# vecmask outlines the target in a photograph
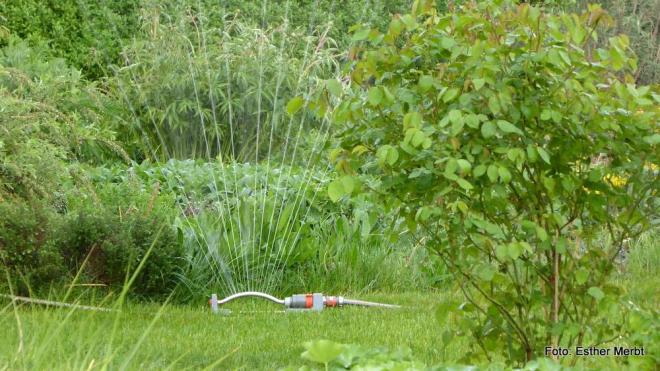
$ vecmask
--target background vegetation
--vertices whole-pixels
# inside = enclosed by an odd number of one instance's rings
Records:
[[[337,314],[329,320],[280,319],[275,326],[319,326],[319,331],[304,336],[295,331],[279,340],[268,336],[264,346],[277,348],[278,366],[412,368],[455,363],[550,368],[556,365],[540,358],[543,345],[584,343],[644,345],[650,357],[595,360],[564,359],[563,366],[652,368],[658,361],[657,161],[660,46],[658,35],[660,9],[657,0],[602,0],[602,10],[583,1],[524,1],[296,0],[288,1],[130,0],[109,2],[24,0],[0,3],[0,293],[88,302],[120,308],[126,299],[133,304],[120,315],[79,317],[87,329],[66,343],[55,341],[61,331],[79,331],[72,313],[21,307],[0,297],[0,337],[13,339],[0,347],[0,368],[39,368],[56,356],[64,368],[117,366],[145,362],[159,368],[182,362],[195,368],[228,358],[230,367],[267,368],[266,358],[256,358],[245,329],[270,324],[270,316],[240,318],[231,339],[203,340],[189,332],[187,348],[218,346],[223,352],[187,354],[177,346],[164,359],[158,345],[139,335],[116,338],[124,321],[161,338],[183,332],[185,316],[208,322],[200,307],[210,294],[259,289],[280,296],[306,291],[373,295],[419,308],[399,314],[348,312],[354,323]],[[113,327],[110,345],[89,340]],[[328,336],[352,327],[362,329],[360,335]],[[155,301],[177,302],[178,308],[143,303]],[[397,344],[410,341],[412,351],[395,351]],[[373,342],[363,337],[379,321]],[[149,344],[143,354],[128,343]],[[162,328],[163,316],[177,324]]]

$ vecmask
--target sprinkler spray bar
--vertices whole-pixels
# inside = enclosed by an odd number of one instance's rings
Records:
[[[212,295],[209,303],[213,312],[216,313],[219,311],[219,306],[227,303],[233,300],[244,297],[257,297],[269,300],[275,303],[284,305],[287,311],[302,311],[311,310],[318,311],[322,310],[326,307],[341,307],[345,305],[350,305],[371,307],[392,308],[401,308],[397,305],[380,303],[360,300],[348,299],[341,296],[325,296],[321,293],[307,294],[301,294],[293,295],[282,300],[270,295],[264,293],[251,291],[233,294],[219,301],[216,294]]]

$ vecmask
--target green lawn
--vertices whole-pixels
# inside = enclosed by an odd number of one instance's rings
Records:
[[[4,298],[0,303],[0,370],[29,369],[69,370],[110,369],[216,369],[271,370],[293,365],[315,365],[301,359],[304,342],[325,338],[340,343],[395,349],[408,346],[416,359],[429,365],[454,364],[468,349],[470,339],[467,335],[454,339],[445,350],[441,339],[444,329],[435,318],[435,306],[448,296],[440,292],[412,292],[399,294],[379,294],[355,295],[354,298],[401,304],[403,309],[357,308],[349,307],[325,310],[321,312],[284,313],[279,305],[256,299],[237,300],[226,307],[233,311],[228,315],[212,314],[208,306],[188,306],[145,304],[132,304],[120,312],[111,313],[23,306],[15,310]],[[625,366],[619,357],[582,357],[578,365],[582,369],[647,369],[649,359],[631,361],[645,361],[646,366]]]
[[[22,357],[18,355],[19,341],[16,316],[12,308],[5,308],[0,317],[0,338],[0,365],[8,364],[10,368],[38,368],[85,369],[91,364],[99,366],[105,362],[111,362],[111,368],[117,368],[130,359],[129,369],[200,368],[211,365],[224,358],[218,369],[274,369],[288,365],[304,363],[300,358],[304,342],[324,338],[339,342],[392,348],[410,347],[417,358],[431,365],[460,354],[461,343],[454,343],[444,352],[441,345],[442,329],[435,320],[434,307],[444,296],[440,294],[409,293],[392,295],[369,294],[360,298],[406,305],[405,309],[348,308],[328,309],[320,313],[282,313],[280,306],[255,299],[248,299],[231,303],[232,315],[213,315],[207,307],[168,306],[155,321],[159,305],[135,305],[119,314],[110,313],[22,308],[18,312],[24,340]]]

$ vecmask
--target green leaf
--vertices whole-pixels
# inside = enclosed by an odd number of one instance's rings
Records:
[[[463,174],[468,172],[471,170],[472,166],[470,162],[464,159],[459,159],[457,160],[458,168],[459,168],[461,173]]]
[[[489,98],[488,102],[488,106],[490,110],[493,114],[499,114],[501,110],[500,104],[496,96],[493,96]]]
[[[378,87],[373,87],[369,89],[368,96],[368,101],[372,106],[376,106],[381,103],[383,96],[383,94],[382,90]]]
[[[643,140],[649,144],[652,145],[658,145],[656,144],[660,143],[660,134],[657,133],[652,135],[643,137]]]
[[[603,291],[598,287],[590,287],[587,292],[589,295],[596,299],[596,301],[600,301],[605,295]]]
[[[507,249],[507,254],[512,260],[516,260],[522,254],[523,250],[522,246],[519,243],[516,242],[508,244]]]
[[[326,87],[329,92],[333,95],[336,96],[340,96],[342,92],[342,86],[340,82],[336,79],[328,79],[330,80],[326,80]]]
[[[338,357],[344,349],[344,345],[323,339],[311,342],[307,342],[305,345],[306,351],[301,354],[301,357],[310,361],[320,363],[327,364]]]
[[[398,159],[399,155],[397,149],[389,145],[384,145],[378,149],[377,154],[377,158],[380,164],[382,165],[386,164],[391,166],[395,164]]]
[[[423,144],[427,138],[427,137],[423,131],[419,130],[418,130],[416,131],[415,131],[413,137],[412,135],[411,143],[413,147],[417,147]]]
[[[422,119],[422,115],[418,112],[408,112],[404,117],[403,121],[404,127],[405,128],[411,128],[409,127],[417,128],[421,127]]]
[[[459,110],[453,109],[455,110],[451,110],[448,115],[450,122],[455,123],[459,122],[462,123],[463,121],[463,116],[461,111]]]
[[[353,192],[355,188],[355,182],[354,177],[353,177],[349,175],[346,175],[340,178],[340,179],[343,189],[346,194],[349,194]]]
[[[437,305],[436,314],[436,318],[440,323],[444,323],[445,322],[456,305],[452,302],[445,301]]]
[[[534,163],[538,160],[538,153],[535,148],[535,147],[530,144],[526,147],[527,159],[528,157],[529,162]]]
[[[355,32],[352,37],[352,41],[359,41],[363,40],[367,38],[370,32],[370,29],[366,28],[362,29],[361,29]]]
[[[584,268],[580,268],[580,269],[576,271],[575,276],[576,278],[576,282],[580,285],[586,283],[590,274],[588,270]]]
[[[474,188],[472,184],[466,180],[462,178],[457,178],[456,181],[459,186],[465,190],[469,190],[468,191]]]
[[[420,77],[419,81],[419,85],[422,90],[423,91],[427,91],[432,87],[434,82],[434,78],[428,75],[424,75]]]
[[[462,130],[464,126],[464,122],[462,112],[459,110],[451,110],[448,115],[449,119],[452,124],[452,135],[455,136],[459,134]]]
[[[304,103],[304,101],[302,97],[297,96],[297,97],[292,98],[287,104],[286,110],[289,115],[293,115],[301,109]]]
[[[548,235],[546,230],[543,228],[539,226],[538,225],[535,229],[536,234],[540,241],[545,241],[548,239]]]
[[[474,87],[476,91],[480,90],[485,84],[485,80],[483,79],[476,79],[472,80]]]
[[[536,147],[536,150],[540,156],[543,160],[545,162],[548,164],[550,164],[550,157],[548,153],[541,147]]]
[[[509,122],[504,120],[497,120],[497,125],[499,129],[506,133],[515,133],[523,136],[523,132],[518,128]]]
[[[497,245],[495,249],[496,257],[500,260],[507,260],[507,257],[509,257],[508,249],[507,245],[501,244],[502,245]]]
[[[487,168],[485,165],[481,164],[475,167],[473,173],[474,177],[480,177],[486,173]]]
[[[332,202],[336,202],[344,196],[349,194],[353,192],[355,188],[355,182],[352,176],[346,175],[332,181],[328,186],[328,195]]]
[[[401,21],[402,21],[406,28],[406,30],[410,31],[416,28],[417,27],[417,23],[415,17],[414,17],[410,14],[406,14],[401,17]]]
[[[489,165],[487,171],[488,178],[489,178],[491,182],[496,182],[499,175],[498,172],[498,167],[494,165]]]
[[[328,188],[328,195],[330,199],[332,202],[336,202],[342,197],[346,194],[344,190],[343,185],[340,179],[336,179],[329,183]]]
[[[454,174],[458,168],[458,163],[456,159],[452,158],[448,160],[444,170],[445,174]]]
[[[468,126],[474,129],[480,128],[479,127],[480,121],[477,115],[473,114],[468,114],[464,119],[464,120]]]
[[[541,114],[540,118],[544,121],[550,120],[552,117],[552,115],[553,111],[549,109],[544,109]]]
[[[458,96],[459,92],[459,89],[455,88],[450,88],[443,94],[442,98],[443,102],[447,103],[454,99]]]
[[[486,139],[488,139],[492,137],[496,134],[496,128],[494,124],[490,121],[487,121],[482,124],[481,130],[482,136]]]
[[[489,282],[492,280],[495,273],[495,270],[492,265],[488,264],[479,267],[478,273],[478,277],[484,281]]]
[[[453,122],[452,125],[451,130],[451,134],[452,136],[456,136],[461,133],[464,127],[464,123],[463,120],[458,120],[460,121]]]
[[[512,176],[510,172],[507,168],[502,166],[498,168],[498,174],[503,183],[507,183],[511,181]]]
[[[447,50],[451,50],[456,44],[455,40],[449,37],[442,37],[441,42],[440,42],[442,47]]]

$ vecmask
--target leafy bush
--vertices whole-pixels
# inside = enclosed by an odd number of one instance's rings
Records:
[[[0,201],[0,255],[2,282],[9,284],[18,289],[19,294],[28,295],[33,288],[37,289],[52,283],[63,283],[63,279],[67,276],[67,270],[57,245],[52,243],[53,232],[58,226],[57,215],[42,204],[35,202],[29,202],[19,199]],[[6,282],[5,274],[9,274],[11,282]]]
[[[627,239],[643,232],[658,209],[657,176],[644,165],[658,166],[658,92],[649,87],[635,86],[631,74],[637,63],[628,56],[629,46],[627,36],[611,38],[608,46],[589,53],[585,48],[595,40],[598,23],[608,17],[598,5],[581,15],[545,15],[537,8],[502,0],[467,4],[454,14],[438,15],[430,2],[419,2],[412,14],[394,18],[385,34],[369,28],[357,29],[353,39],[365,41],[354,50],[361,57],[351,71],[351,86],[322,93],[312,107],[328,106],[339,98],[332,115],[341,128],[341,147],[332,154],[344,176],[329,184],[330,197],[336,198],[359,191],[353,172],[377,174],[381,181],[368,187],[409,223],[409,228],[429,236],[428,246],[441,258],[465,296],[466,304],[447,303],[440,312],[442,318],[450,311],[459,313],[461,330],[475,337],[475,348],[465,360],[490,359],[490,353],[504,354],[510,362],[531,361],[545,345],[566,346],[604,342],[620,329],[620,317],[610,315],[620,310],[620,289],[609,283],[615,259]],[[612,182],[613,174],[627,180],[623,184]],[[608,239],[595,238],[606,232]]]
[[[482,367],[471,365],[457,365],[451,364],[430,366],[426,365],[415,358],[410,349],[406,348],[391,350],[386,348],[370,347],[348,344],[337,343],[329,340],[322,339],[308,342],[304,344],[305,351],[301,354],[301,358],[310,362],[315,366],[322,363],[324,370],[434,370],[439,371],[450,370],[461,371],[484,370],[500,370],[507,369],[505,365],[492,361],[488,366]],[[568,367],[563,367],[549,359],[544,358],[527,363],[524,368],[516,370],[527,371],[566,371],[572,369]],[[298,370],[317,370],[318,368],[305,365],[298,368],[290,366],[285,369],[289,371]]]
[[[151,192],[139,189],[139,184],[126,182],[119,184],[106,184],[96,189],[92,196],[78,195],[81,199],[69,201],[69,212],[62,226],[57,232],[56,243],[70,270],[74,272],[84,265],[85,278],[94,283],[100,283],[113,287],[122,287],[127,279],[135,270],[143,259],[147,259],[133,284],[130,292],[143,297],[156,297],[168,294],[175,288],[183,254],[181,242],[171,224],[175,212],[173,199],[164,195],[158,195],[158,188]]]
[[[4,27],[10,34],[24,39],[34,46],[45,44],[49,47],[48,54],[53,57],[65,58],[69,64],[83,71],[86,76],[96,79],[105,75],[107,65],[118,60],[123,41],[133,36],[138,26],[140,0],[128,0],[105,2],[85,0],[44,1],[38,0],[22,0],[20,1],[4,1],[0,3],[0,29]],[[0,38],[0,46],[7,41]]]
[[[604,45],[609,37],[625,34],[630,37],[630,46],[637,56],[639,67],[634,74],[635,79],[638,84],[658,84],[660,80],[660,45],[659,41],[660,19],[660,2],[653,0],[639,0],[635,1],[623,0],[602,0],[598,2],[613,18],[613,24],[603,31],[598,44]],[[582,9],[586,9],[590,1],[578,0],[572,4],[562,3],[562,7]]]
[[[119,156],[127,158],[126,154],[113,139],[113,133],[107,130],[105,124],[110,120],[101,116],[101,109],[108,109],[111,113],[111,105],[106,105],[107,101],[94,87],[82,80],[79,72],[70,68],[60,59],[47,59],[42,50],[29,48],[26,43],[12,38],[9,45],[0,50],[0,104],[2,111],[0,118],[0,196],[9,195],[25,198],[49,196],[59,190],[67,172],[66,162],[115,159]]]
[[[355,369],[357,370],[368,369],[424,370],[429,369],[426,365],[414,359],[410,349],[403,349],[392,351],[385,348],[372,348],[338,343],[328,340],[323,339],[308,342],[304,344],[305,350],[301,355],[302,358],[315,364],[323,364],[325,370],[336,370]],[[293,367],[290,367],[285,370],[297,370]],[[298,369],[310,369],[302,367]]]
[[[269,2],[230,0],[223,3],[224,11],[237,13],[242,19],[252,24],[258,25],[264,28],[278,24],[285,18],[291,23],[292,27],[298,27],[308,30],[331,23],[330,37],[337,40],[343,46],[348,45],[350,41],[350,34],[346,32],[352,26],[362,23],[368,23],[377,29],[387,26],[391,15],[403,12],[409,8],[412,0],[386,0],[366,1],[362,0],[324,1],[299,0],[287,2],[285,7],[281,3]],[[439,5],[444,5],[445,1],[440,1]],[[210,4],[206,8],[213,8]]]

